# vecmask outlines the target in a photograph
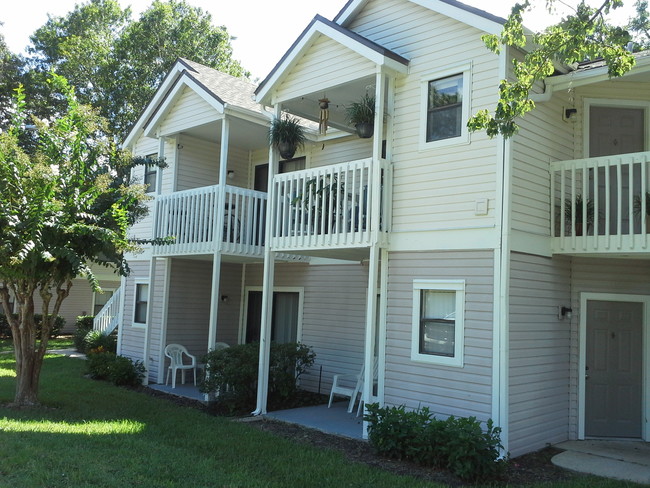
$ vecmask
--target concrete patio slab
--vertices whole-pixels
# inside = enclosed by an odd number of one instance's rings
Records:
[[[643,484],[650,485],[650,443],[631,441],[589,440],[585,441],[567,441],[554,446],[565,451],[552,458],[553,464],[566,469],[614,479],[630,481]]]
[[[363,439],[363,422],[361,416],[357,417],[356,412],[352,413],[347,412],[348,401],[343,402],[335,402],[330,409],[325,405],[312,406],[271,412],[265,415],[268,418],[301,425],[319,430],[326,433],[334,434],[356,439]]]

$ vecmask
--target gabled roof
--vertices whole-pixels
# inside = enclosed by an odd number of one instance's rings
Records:
[[[363,56],[380,65],[384,65],[397,71],[406,72],[409,60],[395,52],[384,47],[375,42],[360,35],[317,14],[276,65],[255,90],[257,100],[262,100],[272,87],[276,85],[281,78],[309,46],[317,36],[324,35],[337,41]]]
[[[183,58],[178,58],[166,76],[158,89],[136,122],[126,138],[123,145],[128,148],[144,130],[153,125],[164,116],[182,90],[186,86],[191,88],[217,111],[223,113],[226,107],[240,109],[259,114],[266,114],[262,106],[254,101],[253,96],[256,85],[248,80],[236,77]]]
[[[409,0],[414,3],[423,7],[434,11],[489,33],[495,34],[500,33],[506,20],[483,10],[464,4],[456,0]],[[349,24],[358,13],[367,4],[369,0],[349,0],[334,19],[335,23],[345,26]]]

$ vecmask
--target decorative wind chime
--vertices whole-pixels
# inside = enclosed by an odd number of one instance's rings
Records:
[[[326,134],[328,126],[329,110],[329,99],[325,97],[326,98],[319,99],[320,114],[319,125],[319,133],[323,135]]]

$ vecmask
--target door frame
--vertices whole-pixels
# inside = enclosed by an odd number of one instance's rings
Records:
[[[644,151],[649,151],[650,127],[650,102],[645,100],[618,99],[602,98],[584,98],[583,103],[583,125],[584,129],[583,136],[583,147],[582,158],[589,158],[590,148],[590,109],[592,106],[597,107],[629,108],[640,108],[644,110]]]
[[[585,376],[586,361],[587,321],[587,301],[607,301],[634,302],[643,304],[642,319],[642,388],[641,397],[642,419],[641,434],[644,441],[650,440],[650,347],[650,295],[619,294],[580,292],[579,334],[579,356],[577,376],[578,380],[578,440],[585,440],[586,381]]]
[[[296,334],[297,342],[301,342],[302,336],[302,331],[304,307],[304,287],[290,287],[278,286],[273,288],[273,292],[286,292],[297,293],[299,294],[298,311],[298,320]],[[242,301],[242,310],[238,338],[238,344],[244,344],[246,336],[246,329],[248,309],[248,300],[250,291],[263,291],[263,286],[244,286],[244,298]]]

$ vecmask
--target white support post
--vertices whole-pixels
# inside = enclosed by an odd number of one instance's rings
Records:
[[[164,349],[166,344],[167,336],[168,312],[169,297],[171,280],[171,265],[172,263],[170,258],[163,258],[163,262],[165,263],[165,276],[163,293],[162,312],[162,317],[160,330],[158,358],[159,364],[157,379],[157,383],[162,384],[164,380],[165,369],[164,371],[165,362]]]
[[[227,173],[229,138],[229,119],[225,115],[222,120],[220,153],[219,166],[219,182],[218,180],[219,190],[217,200],[217,210],[214,240],[217,252],[220,252],[223,247],[223,230],[225,222],[226,183]]]
[[[152,324],[154,299],[154,284],[156,280],[156,265],[157,261],[155,257],[150,258],[149,276],[146,321],[143,345],[143,364],[146,371],[144,381],[143,379],[143,384],[148,384],[149,378],[150,360],[149,362],[150,341]]]
[[[373,244],[378,242],[379,236],[380,211],[381,199],[381,168],[379,161],[381,157],[384,128],[385,82],[385,76],[379,67],[376,74],[375,101],[375,113],[373,143],[373,163],[371,168],[372,174],[371,215],[371,241]]]
[[[163,169],[158,166],[156,173],[156,194],[159,195],[162,193],[162,183]],[[162,160],[165,156],[165,138],[159,136],[158,141],[159,139],[158,158]]]
[[[211,283],[212,283],[210,303],[209,330],[207,351],[214,350],[216,342],[218,319],[218,312],[220,300],[220,280],[221,258],[221,252],[215,252],[213,258],[212,279]]]
[[[378,276],[380,249],[378,244],[374,243],[370,249],[366,318],[364,356],[364,380],[363,393],[362,397],[364,401],[371,400],[374,383],[374,350],[377,319],[377,298]],[[363,437],[367,439],[367,422],[363,421]]]
[[[121,292],[120,296],[119,313],[118,331],[117,344],[117,354],[121,356],[123,339],[124,329],[124,307],[126,291],[126,286],[127,280],[125,276],[121,276],[120,283]]]
[[[268,203],[265,227],[264,268],[262,299],[262,305],[259,358],[257,403],[256,410],[251,414],[256,415],[266,414],[267,409],[271,331],[275,260],[276,254],[271,248],[272,234],[275,208],[273,178],[277,171],[278,161],[277,151],[270,147],[269,154],[268,187]],[[279,103],[275,107],[275,117],[281,117],[281,107]]]
[[[388,273],[388,259],[389,253],[387,249],[380,249],[380,283],[379,312],[377,332],[379,336],[377,341],[378,345],[378,359],[377,397],[380,405],[384,406],[385,390],[385,374],[386,352],[387,307]]]

